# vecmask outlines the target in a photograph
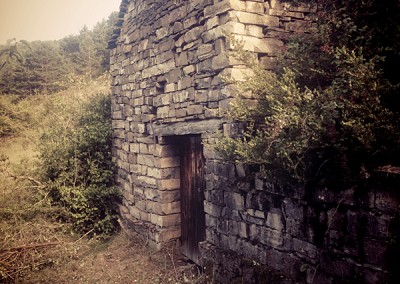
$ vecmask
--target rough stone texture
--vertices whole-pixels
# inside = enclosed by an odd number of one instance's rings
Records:
[[[230,33],[244,41],[244,48],[258,53],[260,61],[268,70],[273,68],[279,52],[290,34],[311,32],[314,24],[311,20],[315,9],[312,5],[292,5],[274,0],[194,0],[190,1],[140,0],[123,0],[117,28],[111,43],[112,105],[114,159],[118,169],[117,180],[124,197],[120,210],[122,216],[131,229],[143,235],[158,249],[168,241],[180,238],[180,155],[176,137],[189,134],[200,134],[204,142],[205,172],[206,185],[204,207],[206,218],[206,241],[200,244],[206,270],[211,268],[215,283],[374,283],[386,283],[390,277],[399,252],[398,244],[394,240],[398,237],[399,191],[394,191],[393,186],[345,190],[339,193],[322,188],[311,191],[300,188],[275,186],[243,165],[225,164],[211,147],[215,142],[217,130],[234,137],[240,134],[242,125],[229,122],[223,116],[233,95],[232,88],[224,84],[219,75],[228,75],[240,80],[246,70],[227,53],[233,48],[225,35]]]

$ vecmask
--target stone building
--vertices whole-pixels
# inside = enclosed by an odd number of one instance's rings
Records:
[[[244,42],[244,48],[257,53],[265,68],[271,68],[288,34],[308,31],[315,8],[305,5],[290,5],[273,0],[121,0],[119,27],[111,43],[112,105],[114,155],[118,170],[117,181],[123,193],[121,213],[130,228],[147,237],[151,245],[159,248],[171,240],[179,240],[183,253],[198,264],[212,264],[216,282],[226,282],[230,279],[241,279],[244,283],[261,282],[267,279],[272,283],[295,281],[321,283],[333,283],[340,278],[361,283],[381,283],[387,280],[390,274],[389,254],[395,249],[389,241],[391,234],[388,229],[398,209],[399,201],[398,195],[377,187],[360,195],[353,190],[338,194],[316,189],[312,194],[301,189],[283,189],[273,186],[241,165],[227,164],[217,156],[212,147],[219,131],[229,135],[235,131],[235,126],[223,117],[235,92],[221,80],[221,75],[238,79],[244,75],[245,69],[228,54],[232,47],[226,35],[232,35]],[[286,275],[281,277],[271,271]]]

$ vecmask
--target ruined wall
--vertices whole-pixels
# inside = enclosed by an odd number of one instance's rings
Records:
[[[120,29],[112,44],[111,72],[113,77],[112,90],[112,108],[114,135],[114,155],[118,170],[117,181],[124,194],[121,214],[130,227],[148,238],[150,244],[158,247],[181,236],[180,147],[179,137],[189,134],[199,134],[204,144],[205,172],[204,206],[206,226],[206,240],[200,244],[203,257],[202,264],[212,265],[214,281],[228,283],[230,278],[251,283],[268,279],[273,283],[296,281],[304,282],[327,283],[348,279],[352,283],[381,283],[388,279],[390,269],[390,254],[396,252],[391,225],[398,211],[399,195],[380,187],[336,193],[320,190],[310,190],[274,187],[241,165],[226,164],[211,150],[218,130],[230,136],[236,127],[224,118],[224,113],[234,92],[230,86],[223,83],[220,75],[241,79],[246,69],[228,54],[231,46],[225,34],[232,34],[244,41],[244,48],[256,52],[266,68],[271,68],[288,35],[308,31],[312,25],[311,18],[316,9],[306,5],[292,6],[275,1],[209,0],[200,1],[124,0],[121,5]],[[271,268],[278,274],[270,273]]]
[[[213,259],[216,281],[223,282],[227,278],[250,283],[259,283],[251,279],[262,279],[271,274],[262,269],[262,265],[266,264],[268,268],[281,273],[278,278],[270,278],[271,283],[290,283],[298,281],[306,283],[394,283],[398,276],[396,255],[400,252],[398,243],[399,233],[399,207],[400,193],[394,189],[400,185],[390,179],[386,185],[370,182],[369,185],[336,192],[325,189],[283,188],[273,185],[259,176],[242,178],[235,177],[235,167],[226,172],[226,180],[214,183],[214,195],[209,194],[206,202],[207,220],[207,242],[202,243],[204,257]],[[244,256],[248,261],[241,260],[240,256]]]

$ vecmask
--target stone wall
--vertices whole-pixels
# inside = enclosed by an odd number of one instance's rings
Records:
[[[398,243],[399,235],[399,206],[400,194],[394,190],[399,184],[390,179],[386,185],[371,182],[367,185],[338,192],[325,189],[281,188],[273,185],[257,175],[252,179],[248,173],[246,178],[240,178],[237,173],[241,171],[232,166],[226,173],[226,180],[213,183],[213,190],[208,193],[206,202],[207,222],[207,241],[201,244],[205,258],[209,260],[214,259],[214,268],[218,273],[214,272],[217,282],[224,282],[223,278],[236,279],[240,282],[246,279],[265,277],[265,270],[261,269],[265,264],[269,269],[282,274],[273,283],[292,283],[369,283],[395,283],[394,279],[399,276],[396,270],[396,256],[400,252]]]
[[[305,19],[306,8],[303,12],[281,11],[280,4],[261,1],[244,1],[234,0],[214,1],[210,0],[202,1],[125,1],[121,5],[119,37],[114,38],[111,63],[113,103],[114,155],[118,168],[118,182],[124,193],[124,202],[121,210],[126,219],[132,219],[136,228],[140,223],[148,231],[150,240],[160,246],[162,242],[179,237],[179,161],[176,146],[168,144],[167,137],[189,134],[201,134],[204,141],[212,143],[218,129],[230,130],[230,126],[221,118],[233,94],[230,87],[223,84],[220,75],[238,77],[243,76],[243,67],[229,55],[230,44],[224,35],[232,34],[245,41],[245,49],[258,52],[260,58],[266,65],[271,65],[283,43],[279,37],[284,37],[285,33],[301,29],[306,21],[293,25],[292,17]],[[210,161],[216,158],[212,151],[205,151],[206,159]]]
[[[225,164],[212,149],[218,130],[232,136],[236,127],[224,118],[224,114],[234,93],[233,89],[222,81],[221,75],[240,79],[247,70],[228,53],[233,48],[226,35],[230,34],[244,42],[244,48],[255,52],[266,68],[273,68],[276,57],[290,34],[311,31],[314,8],[306,5],[291,6],[274,1],[255,0],[251,1],[235,0],[169,0],[122,0],[119,25],[112,43],[111,71],[112,75],[112,108],[114,135],[114,156],[118,170],[117,181],[124,195],[121,211],[123,218],[130,227],[146,237],[152,245],[159,247],[171,240],[179,239],[181,232],[179,137],[190,134],[199,134],[204,142],[205,172],[206,184],[204,206],[206,221],[206,241],[201,243],[204,264],[211,264],[216,282],[228,282],[228,278],[255,284],[258,279],[270,279],[274,284],[280,279],[287,283],[295,279],[301,282],[330,283],[342,278],[357,282],[380,283],[388,279],[390,267],[387,259],[395,248],[390,241],[393,236],[389,229],[398,211],[399,196],[381,188],[354,189],[338,193],[275,187],[241,165]]]

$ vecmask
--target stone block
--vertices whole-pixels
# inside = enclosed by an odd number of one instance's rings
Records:
[[[213,45],[211,44],[203,44],[199,46],[197,50],[197,57],[199,60],[203,60],[213,56]]]
[[[180,190],[170,190],[168,191],[159,191],[158,193],[158,197],[153,200],[158,201],[163,203],[167,203],[177,201],[181,200],[180,199]]]
[[[251,24],[247,25],[246,26],[245,30],[247,35],[255,37],[262,38],[264,37],[263,29],[261,26],[253,25],[249,25]]]
[[[174,214],[162,216],[155,214],[150,214],[150,218],[151,222],[152,223],[160,227],[167,227],[176,226],[180,224],[181,222],[181,218],[180,214]]]
[[[147,200],[151,200],[156,201],[160,198],[160,193],[157,189],[153,188],[144,188],[142,191],[144,195],[144,196]],[[141,193],[140,195],[142,195]]]
[[[173,24],[172,33],[174,33],[174,34],[179,32],[183,30],[183,28],[184,28],[182,23],[180,22],[176,22]]]
[[[184,29],[188,29],[198,24],[198,22],[196,18],[197,17],[190,17],[186,19],[183,22],[183,27]]]
[[[183,71],[185,75],[189,75],[195,72],[195,65],[189,65],[184,67],[183,66]]]
[[[263,15],[253,14],[255,13],[241,12],[237,12],[236,15],[240,23],[247,24],[263,26],[274,27],[279,27],[279,18],[274,16]]]
[[[163,76],[160,76],[162,82],[166,83],[165,82],[169,84],[170,83],[174,83],[178,82],[178,81],[181,77],[182,76],[182,72],[180,68],[176,68],[168,72]]]
[[[243,42],[243,49],[248,51],[255,52],[270,54],[275,54],[283,47],[283,43],[281,40],[273,38],[260,38],[242,35],[235,35],[236,39]],[[234,49],[234,45],[230,45],[229,47],[230,49]]]
[[[177,109],[176,112],[176,117],[178,118],[187,116],[187,109],[185,108],[179,108],[181,109]]]
[[[206,109],[204,113],[205,117],[208,118],[215,118],[220,117],[220,114],[218,109]],[[214,155],[213,157],[215,157]]]
[[[142,72],[142,78],[145,79],[152,77],[157,75],[164,74],[176,68],[174,60],[171,60],[164,63],[155,65],[145,69]]]
[[[179,90],[181,90],[189,88],[193,86],[193,80],[191,76],[185,76],[185,77],[178,81],[177,88]],[[186,99],[181,100],[183,101]],[[175,99],[174,101],[176,101]]]
[[[195,94],[194,99],[195,97],[195,103],[204,103],[208,101],[208,90],[198,90]]]
[[[228,235],[229,233],[229,228],[231,221],[226,219],[227,218],[219,219],[218,218],[217,225],[217,232],[220,233]]]
[[[206,227],[207,227],[215,229],[217,228],[217,225],[218,219],[213,216],[212,216],[208,214],[205,215],[205,219]]]
[[[180,179],[167,179],[163,180],[159,180],[158,183],[158,188],[161,190],[175,190],[180,189]]]
[[[179,167],[180,163],[180,157],[178,156],[170,156],[172,157],[168,157],[160,158],[159,161],[159,167],[162,169],[166,168]]]
[[[176,65],[177,67],[182,66],[187,66],[189,64],[188,57],[188,53],[187,51],[183,51],[185,52],[178,53],[175,55],[175,59]]]
[[[157,116],[160,118],[164,118],[168,117],[170,109],[170,107],[168,106],[165,106],[157,108]]]
[[[123,120],[113,120],[112,123],[112,127],[115,129],[124,129],[125,127],[125,121]]]
[[[241,194],[233,192],[225,192],[224,195],[224,201],[227,207],[232,209],[239,210],[244,210],[245,197],[241,195]]]
[[[260,237],[260,230],[258,226],[254,224],[250,224],[249,227],[249,234],[250,240],[259,242],[258,241]]]
[[[162,229],[158,231],[154,234],[154,240],[157,242],[163,243],[167,242],[171,240],[178,239],[181,235],[181,231],[180,226],[175,226],[177,227],[169,227],[166,229]]]
[[[203,32],[203,28],[200,26],[196,27],[195,27],[186,32],[186,34],[184,36],[184,42],[189,43],[190,43],[200,38],[201,33]]]
[[[262,243],[269,246],[276,248],[282,246],[284,241],[283,234],[282,232],[278,231],[269,228],[263,227],[265,228],[261,228],[260,241]]]
[[[130,216],[134,217],[135,218],[140,220],[140,210],[137,208],[133,206],[131,207],[129,207],[129,212]]]
[[[209,30],[219,25],[219,18],[220,17],[217,16],[207,19],[206,26],[207,30]]]
[[[151,167],[148,167],[147,172],[147,176],[152,177],[158,179],[162,178],[161,177],[161,173],[160,169]]]
[[[174,83],[170,83],[166,85],[164,90],[166,93],[173,92],[176,90],[176,84]]]
[[[269,9],[268,12],[269,15],[274,16],[280,16],[294,18],[300,19],[304,19],[304,13],[300,12],[294,12],[286,10],[274,9]]]
[[[232,235],[237,235],[242,238],[246,238],[248,237],[247,230],[247,224],[243,222],[239,222],[231,221],[229,223],[229,233]]]
[[[136,164],[137,159],[136,158],[136,154],[128,154],[128,161],[131,165],[132,167],[132,164]]]
[[[158,181],[154,178],[146,176],[138,176],[138,183],[143,186],[156,186],[157,182]]]
[[[318,260],[317,257],[319,253],[317,247],[314,245],[310,243],[299,239],[293,238],[293,248],[299,255],[307,258],[313,261],[313,262]]]
[[[221,53],[212,58],[212,69],[215,70],[219,70],[230,66],[230,62],[227,54],[225,53]]]
[[[370,267],[365,267],[363,270],[363,277],[364,277],[363,281],[359,281],[366,284],[386,283],[390,283],[389,276],[386,272],[374,269],[368,268]]]
[[[312,12],[316,12],[317,10],[317,5],[315,5],[312,3],[306,4],[308,3],[299,3],[295,5],[288,5],[287,8],[289,11],[304,12],[310,13]]]
[[[255,13],[263,15],[265,15],[264,10],[264,4],[262,2],[246,1],[245,2],[246,6],[245,7],[246,12]]]
[[[304,213],[303,206],[292,200],[288,198],[285,198],[282,203],[282,208],[285,217],[286,233],[296,236],[300,236],[301,235],[304,219],[303,220]]]
[[[149,166],[150,167],[154,167],[154,156],[151,155],[139,154],[137,156],[137,163],[143,165]]]
[[[174,156],[178,154],[178,149],[175,147],[171,145],[156,145],[156,155],[160,157],[170,157]]]
[[[220,207],[209,202],[205,201],[204,204],[204,212],[212,216],[216,217],[220,217],[221,215],[221,207]]]
[[[204,109],[202,105],[191,105],[187,107],[187,114],[190,115],[198,114],[202,114]]]
[[[272,211],[267,213],[267,218],[266,223],[267,227],[272,228],[270,229],[276,230],[281,232],[285,230],[285,228],[283,216],[281,213],[282,212],[274,212]]]
[[[163,216],[173,214],[180,213],[180,201],[173,202],[167,203],[163,203],[148,201],[146,206],[147,212],[152,213]]]
[[[214,17],[217,15],[219,15],[231,10],[245,10],[245,3],[244,1],[236,0],[224,0],[209,6],[204,9],[204,17],[207,18]]]

